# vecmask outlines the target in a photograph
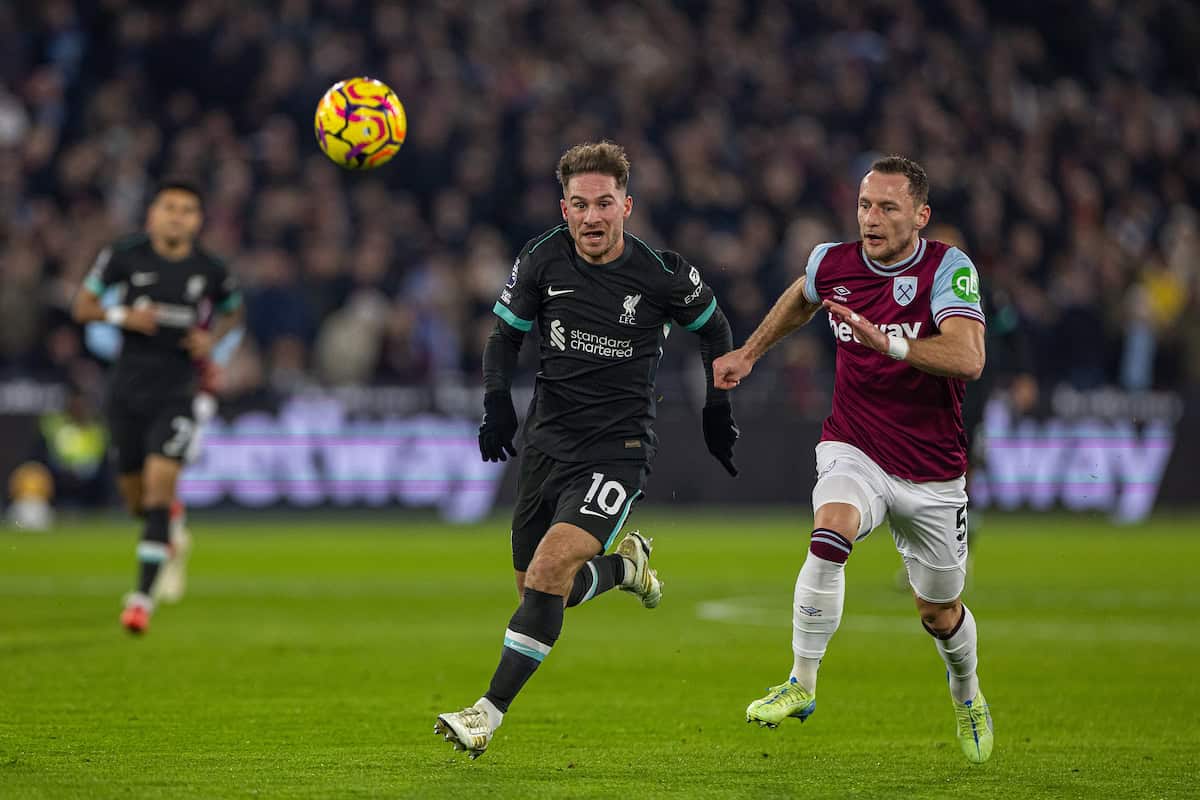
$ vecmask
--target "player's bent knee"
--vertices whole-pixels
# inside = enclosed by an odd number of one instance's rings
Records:
[[[946,568],[934,568],[907,556],[904,560],[909,583],[920,607],[924,604],[932,606],[953,606],[957,604],[965,586],[966,566],[957,566]]]
[[[591,534],[573,525],[560,523],[554,525],[540,543],[525,575],[525,586],[545,592],[564,593],[568,590],[575,574],[586,561],[600,552],[600,544]]]
[[[939,633],[947,632],[953,628],[957,622],[960,614],[958,604],[946,606],[924,606],[920,608],[920,615],[923,623],[929,628]]]
[[[958,623],[962,615],[961,602],[957,599],[944,603],[931,603],[916,596],[916,602],[921,619],[926,628],[935,634],[942,635],[950,633]]]
[[[870,532],[881,521],[872,517],[872,504],[866,487],[856,478],[842,474],[832,474],[820,479],[812,492],[815,511],[816,527],[824,527],[837,530],[852,541]]]
[[[829,502],[819,507],[814,517],[814,528],[834,531],[853,543],[858,537],[863,516],[856,506],[843,502]]]
[[[176,495],[176,486],[181,467],[181,463],[175,460],[161,456],[153,455],[147,458],[143,476],[143,505],[148,507],[152,506],[156,507],[169,505]]]

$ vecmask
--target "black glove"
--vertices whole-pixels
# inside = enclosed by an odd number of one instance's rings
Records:
[[[483,419],[479,429],[478,441],[482,460],[494,462],[507,460],[506,452],[514,457],[517,453],[512,441],[519,425],[510,393],[502,390],[485,393]]]
[[[732,415],[732,408],[729,402],[704,406],[702,414],[704,439],[708,450],[734,478],[738,475],[738,470],[733,462],[733,447],[740,434]]]

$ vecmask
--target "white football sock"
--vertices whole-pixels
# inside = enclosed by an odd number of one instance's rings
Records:
[[[484,710],[488,717],[490,726],[493,732],[501,725],[504,715],[492,702],[485,697],[482,697],[476,702],[475,707]]]
[[[636,571],[636,566],[632,560],[626,557],[621,556],[623,571],[622,579],[618,585],[623,586],[632,586]]]
[[[844,563],[832,562],[809,553],[798,575],[794,591],[793,632],[792,646],[794,655],[794,663],[791,675],[807,691],[815,691],[817,669],[829,642],[839,625],[844,603]]]
[[[811,693],[815,691],[818,671],[821,659],[809,658],[794,654],[794,663],[790,677],[794,677],[799,685],[807,691]]]
[[[977,631],[974,618],[967,607],[963,604],[961,621],[956,630],[946,639],[935,637],[935,644],[948,669],[950,693],[955,701],[961,703],[974,698],[980,689],[976,673],[977,665]]]

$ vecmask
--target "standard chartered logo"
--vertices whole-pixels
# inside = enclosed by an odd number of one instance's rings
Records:
[[[631,339],[620,339],[576,329],[567,332],[560,320],[552,320],[550,327],[550,344],[561,351],[570,350],[600,357],[616,359],[632,357],[634,350]]]
[[[630,339],[619,339],[578,330],[572,330],[570,346],[572,350],[609,358],[627,358],[633,356],[633,347]]]

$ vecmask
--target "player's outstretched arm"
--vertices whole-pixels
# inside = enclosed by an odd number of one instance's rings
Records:
[[[764,319],[742,347],[732,351],[714,362],[714,384],[716,388],[726,390],[736,387],[751,371],[755,362],[780,340],[809,322],[822,305],[808,301],[805,292],[807,276],[801,276],[780,297]]]
[[[985,362],[984,325],[978,321],[964,316],[951,316],[942,321],[939,335],[918,339],[905,339],[888,336],[868,320],[842,304],[827,300],[823,303],[837,321],[849,324],[856,339],[870,348],[931,374],[971,381],[980,378]]]

